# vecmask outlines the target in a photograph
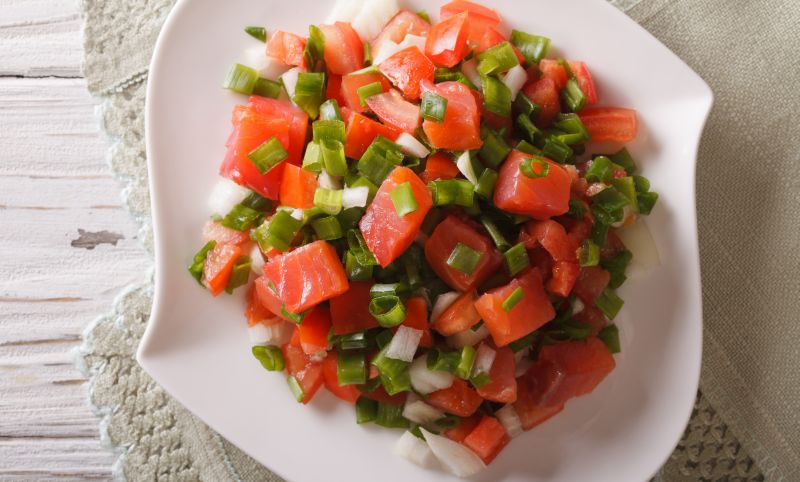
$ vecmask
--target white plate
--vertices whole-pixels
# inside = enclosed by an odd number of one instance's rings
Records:
[[[246,47],[256,45],[241,29],[252,24],[303,33],[309,24],[323,22],[331,3],[319,0],[181,0],[174,8],[158,40],[150,72],[146,112],[147,142],[156,247],[156,292],[151,316],[137,359],[149,374],[192,412],[260,462],[292,481],[344,480],[357,481],[438,481],[450,479],[440,471],[426,471],[392,455],[391,448],[399,431],[355,425],[352,407],[323,392],[308,406],[295,403],[282,376],[265,372],[250,354],[243,313],[243,295],[212,297],[198,286],[185,270],[199,245],[202,226],[208,215],[206,201],[222,158],[233,104],[247,100],[219,88],[225,73]],[[530,0],[509,2],[491,1],[510,26],[551,37],[558,56],[586,60],[596,80],[603,104],[636,108],[641,122],[641,135],[629,148],[662,197],[648,221],[664,264],[645,279],[632,280],[619,292],[627,301],[617,321],[621,329],[623,351],[617,357],[618,367],[593,394],[571,401],[561,415],[514,440],[478,480],[531,481],[644,481],[667,459],[685,427],[696,394],[701,360],[701,299],[695,210],[694,173],[698,142],[713,99],[710,89],[689,67],[634,22],[602,0]],[[405,7],[438,12],[440,0],[404,0]]]

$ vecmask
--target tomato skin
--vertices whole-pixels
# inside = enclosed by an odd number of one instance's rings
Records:
[[[584,62],[580,61],[567,61],[572,71],[581,90],[585,95],[587,104],[590,105],[597,103],[598,99],[596,88],[593,78],[588,68]]]
[[[440,16],[442,20],[449,18],[463,12],[468,13],[467,22],[467,38],[470,43],[474,45],[478,45],[485,34],[488,30],[496,28],[501,23],[501,19],[495,10],[486,7],[482,5],[464,0],[454,0],[441,7],[440,12]]]
[[[405,100],[397,90],[392,89],[387,92],[371,96],[366,99],[366,103],[384,124],[409,133],[413,134],[420,124],[419,106]]]
[[[564,169],[558,164],[544,158],[549,165],[549,171],[547,176],[538,178],[529,178],[520,171],[520,164],[527,158],[532,157],[520,151],[513,150],[501,167],[493,196],[495,205],[499,208],[513,213],[527,215],[540,220],[564,214],[568,211],[570,194],[570,178]]]
[[[291,313],[299,313],[346,291],[349,286],[346,274],[335,250],[328,242],[316,241],[270,259],[264,266],[264,273],[276,288],[278,297],[285,303],[287,311]]]
[[[235,261],[242,253],[241,247],[230,244],[217,244],[206,256],[203,272],[203,281],[205,285],[216,298],[224,289],[230,279]]]
[[[355,385],[340,385],[338,377],[338,354],[334,351],[330,351],[322,361],[322,371],[324,383],[327,389],[338,398],[354,405],[361,394]]]
[[[222,244],[241,245],[249,241],[249,233],[238,231],[224,226],[219,222],[208,220],[204,226],[202,236],[204,242],[206,243],[212,240]]]
[[[596,337],[591,337],[584,340],[575,341],[543,346],[539,355],[539,360],[551,363],[564,373],[563,378],[556,389],[550,394],[548,404],[553,405],[562,404],[572,398],[590,393],[615,368],[616,364],[613,356],[604,343]]]
[[[491,463],[502,450],[511,440],[503,425],[494,417],[485,415],[469,435],[464,439],[463,444],[469,448],[479,456],[485,464]]]
[[[364,49],[363,44],[358,34],[349,23],[343,22],[337,22],[332,25],[320,25],[319,27],[325,36],[324,57],[327,69],[334,74],[343,75],[361,69],[364,63]]]
[[[539,69],[543,78],[550,78],[553,82],[559,91],[564,88],[569,79],[569,77],[565,69],[554,59],[542,59],[539,63]]]
[[[513,351],[509,347],[496,348],[496,355],[489,374],[491,382],[484,386],[477,389],[479,395],[485,399],[502,403],[512,403],[516,401],[517,397],[517,382],[515,377],[516,363]]]
[[[430,192],[425,185],[413,171],[405,167],[397,166],[380,186],[372,202],[367,209],[365,214],[359,222],[359,226],[368,247],[382,267],[386,267],[412,244],[428,211],[432,205],[432,200]],[[390,195],[396,187],[407,182],[409,183],[418,206],[416,210],[401,217],[397,213]]]
[[[325,351],[328,345],[328,336],[331,326],[331,318],[329,310],[322,306],[317,306],[310,311],[303,319],[302,323],[297,326],[297,330],[300,338],[301,347],[305,353],[311,355]]]
[[[560,110],[560,100],[559,89],[551,77],[542,77],[535,81],[530,82],[523,87],[523,93],[533,102],[540,106],[542,109],[538,115],[535,123],[537,127],[544,128],[550,126]]]
[[[476,413],[468,417],[461,419],[459,424],[455,427],[448,429],[443,432],[444,436],[456,442],[462,443],[466,438],[479,424],[482,418],[480,414]]]
[[[479,54],[494,46],[509,40],[494,28],[488,28],[477,44],[476,54]],[[516,46],[512,44],[511,45],[517,57],[520,65],[525,65],[525,58]]]
[[[585,306],[583,310],[573,315],[571,319],[589,325],[591,329],[591,336],[597,336],[598,334],[607,323],[607,320],[601,310],[600,310],[594,306]]]
[[[281,346],[281,350],[285,360],[287,373],[296,378],[304,393],[303,404],[307,404],[311,401],[323,382],[323,371],[321,363],[312,361],[303,351],[302,349],[290,343]]]
[[[587,305],[593,305],[596,300],[607,286],[610,280],[610,274],[599,266],[582,268],[573,289],[576,296]]]
[[[475,307],[480,315],[494,342],[499,348],[532,332],[554,318],[555,314],[549,299],[544,290],[539,272],[535,269],[530,269],[512,280],[508,284],[491,290],[483,294],[475,303]],[[509,311],[505,311],[502,307],[503,301],[519,287],[523,289],[523,298]]]
[[[459,175],[459,171],[457,166],[450,156],[442,152],[437,152],[428,157],[425,165],[425,169],[420,176],[424,183],[428,184],[431,181],[439,179],[453,179]]]
[[[379,51],[384,43],[390,41],[396,44],[401,43],[405,37],[409,34],[417,36],[426,36],[431,28],[430,24],[413,12],[406,10],[401,10],[398,14],[393,17],[386,25],[383,30],[371,43],[371,51],[373,54]]]
[[[434,230],[426,241],[424,249],[426,259],[435,273],[452,288],[459,291],[468,291],[474,288],[484,281],[498,270],[503,262],[501,256],[494,248],[493,242],[486,236],[478,232],[473,226],[453,215],[448,215]],[[459,242],[481,253],[482,257],[472,274],[468,275],[448,265],[447,260],[455,247]]]
[[[518,379],[518,400],[513,404],[524,430],[529,430],[542,423],[563,410],[564,404],[550,404],[551,396],[557,389],[564,375],[552,362],[539,360],[530,367],[523,376]]]
[[[577,261],[577,247],[568,236],[564,227],[557,222],[550,219],[527,222],[520,234],[520,241],[524,243],[528,248],[533,248],[537,243],[545,248],[555,261]]]
[[[476,411],[483,401],[479,394],[463,380],[455,378],[452,385],[448,388],[436,391],[428,395],[426,402],[435,407],[458,416],[465,417],[472,415]]]
[[[394,395],[388,395],[383,386],[379,386],[371,392],[364,392],[360,394],[365,397],[372,400],[397,406],[402,406],[405,402],[409,392],[401,392]]]
[[[389,140],[394,141],[401,133],[401,131],[391,126],[384,125],[356,112],[352,112],[347,123],[346,131],[345,152],[346,156],[353,159],[360,159],[369,146],[375,139],[379,135]]]
[[[281,319],[269,310],[265,305],[261,303],[257,292],[256,285],[255,283],[248,288],[247,297],[247,303],[245,312],[245,316],[248,322],[248,326],[253,326],[260,323],[266,326],[270,326],[281,323]]]
[[[454,66],[460,62],[468,53],[467,44],[467,40],[469,32],[467,26],[468,12],[462,12],[443,20],[432,27],[427,37],[425,49],[425,53],[436,65],[449,68]]]
[[[303,58],[303,53],[306,43],[306,39],[295,34],[282,31],[277,31],[272,35],[267,43],[267,55],[277,59],[287,65],[300,66],[304,65]]]
[[[434,80],[435,70],[435,66],[416,46],[412,46],[394,54],[380,64],[379,69],[403,94],[409,100],[415,101],[419,99],[421,94],[420,87],[421,81],[426,80],[432,83]]]
[[[359,113],[363,113],[368,111],[368,106],[362,106],[357,90],[362,87],[377,82],[381,83],[383,93],[390,89],[390,83],[382,74],[375,72],[369,72],[358,74],[348,74],[343,76],[341,82],[341,95],[344,99],[346,106],[354,112]]]
[[[607,141],[624,143],[629,142],[635,139],[637,134],[637,119],[635,110],[624,108],[608,107],[606,108],[587,108],[578,113],[578,114],[591,136],[592,141],[601,142]]]
[[[569,261],[556,261],[553,268],[552,277],[546,285],[548,291],[558,296],[567,297],[572,290],[577,280],[581,268],[578,263]]]
[[[313,208],[313,198],[318,185],[315,175],[312,173],[292,164],[287,164],[284,169],[283,177],[279,196],[281,205],[302,209]]]
[[[469,88],[460,82],[448,81],[432,85],[426,81],[422,83],[423,92],[431,91],[447,99],[448,103],[445,113],[444,121],[440,123],[427,119],[423,121],[423,129],[432,146],[436,148],[450,150],[471,150],[480,148],[482,144],[480,136],[480,119],[478,105]]]
[[[401,325],[420,330],[424,333],[423,334],[419,344],[420,347],[429,348],[433,346],[433,339],[428,321],[428,306],[426,300],[421,297],[411,297],[406,302],[407,316]],[[396,332],[398,328],[394,327],[392,332]]]
[[[284,320],[289,321],[285,316],[281,314],[281,309],[283,306],[283,302],[269,286],[270,280],[265,276],[260,276],[255,280],[254,284],[256,296],[260,304],[276,316]]]
[[[376,319],[369,313],[368,306],[371,300],[369,292],[373,284],[371,281],[351,281],[349,290],[340,295],[330,299],[330,308],[333,326],[334,334],[339,335],[353,333],[369,329],[378,327],[379,325]]]
[[[477,296],[476,291],[472,290],[464,293],[455,301],[436,319],[432,321],[433,328],[442,335],[449,336],[470,328],[480,321],[480,316],[474,305]]]
[[[254,95],[249,98],[249,106],[256,112],[268,115],[286,120],[289,124],[289,135],[287,151],[289,155],[286,161],[293,164],[298,165],[301,163],[305,147],[306,138],[309,122],[308,115],[303,111],[289,102],[288,101],[266,98]]]
[[[330,74],[327,78],[325,98],[336,100],[339,105],[340,109],[346,105],[346,102],[342,94],[342,76],[334,74]],[[348,117],[342,113],[345,120]]]

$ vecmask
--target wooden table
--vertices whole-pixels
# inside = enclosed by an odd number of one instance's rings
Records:
[[[75,366],[75,351],[81,342],[81,333],[92,320],[110,310],[114,298],[124,286],[142,280],[151,261],[137,240],[137,227],[122,205],[120,195],[121,183],[113,178],[106,160],[109,143],[100,129],[96,109],[99,103],[87,93],[80,69],[82,54],[79,2],[72,0],[0,0],[0,481],[110,479],[114,455],[99,441],[98,420],[87,405],[87,383]]]

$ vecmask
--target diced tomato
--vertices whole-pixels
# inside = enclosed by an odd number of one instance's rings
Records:
[[[454,0],[441,7],[440,14],[442,20],[449,18],[463,12],[467,12],[468,16],[467,21],[467,28],[468,32],[467,37],[468,41],[474,45],[478,45],[487,30],[496,28],[501,23],[501,19],[495,10],[489,8],[466,0]]]
[[[431,195],[426,186],[413,171],[405,167],[397,166],[383,182],[359,223],[364,239],[368,247],[382,267],[386,267],[412,244],[428,211],[432,205]],[[397,212],[390,195],[395,188],[408,182],[417,204],[417,209],[400,217]]]
[[[227,244],[240,245],[249,241],[249,233],[235,230],[224,226],[219,222],[208,220],[204,226],[202,236],[204,242],[215,241],[219,244]]]
[[[334,351],[329,351],[322,362],[322,370],[325,387],[337,397],[349,403],[354,404],[362,393],[357,389],[355,385],[340,385],[338,377],[338,354]]]
[[[551,363],[563,372],[564,376],[558,386],[549,397],[549,404],[553,405],[562,404],[571,398],[590,393],[616,366],[613,355],[602,341],[595,337],[590,337],[585,340],[581,340],[543,346],[539,355],[539,360]]]
[[[298,165],[301,163],[304,151],[309,121],[308,116],[305,112],[287,101],[267,98],[253,95],[249,99],[249,106],[259,113],[270,115],[276,118],[281,118],[289,122],[289,142],[287,150],[289,155],[286,161],[293,164]]]
[[[637,119],[635,110],[624,108],[608,107],[606,108],[587,108],[582,110],[578,114],[591,136],[591,140],[599,142],[606,141],[623,143],[633,141],[637,134]]]
[[[399,130],[413,134],[420,124],[420,109],[418,105],[407,101],[402,96],[397,90],[392,89],[387,92],[371,96],[366,99],[366,103],[384,124],[391,126]]]
[[[552,274],[552,271],[554,263],[551,255],[541,246],[538,245],[532,249],[527,249],[528,255],[532,266],[538,269],[542,277],[543,282],[548,280]]]
[[[552,363],[540,360],[531,366],[522,377],[518,378],[518,397],[513,406],[519,417],[524,430],[529,430],[545,421],[563,410],[564,404],[550,404],[551,395],[555,393],[564,377],[563,373]]]
[[[577,280],[581,268],[577,262],[571,261],[556,261],[553,268],[552,274],[552,278],[548,281],[546,285],[549,292],[562,297],[567,297],[572,290]]]
[[[539,63],[539,69],[543,78],[550,78],[553,82],[558,90],[563,89],[569,79],[567,72],[555,59],[542,59]]]
[[[464,439],[463,444],[474,452],[482,459],[485,464],[489,464],[511,440],[504,426],[494,417],[486,415],[482,418],[480,422],[470,434]]]
[[[369,146],[375,139],[379,135],[389,140],[393,141],[400,135],[401,131],[393,127],[384,125],[356,112],[351,112],[348,122],[346,130],[345,153],[347,157],[354,159],[360,159]]]
[[[469,52],[467,45],[467,40],[469,33],[469,29],[467,23],[468,13],[464,12],[450,17],[433,26],[428,34],[425,49],[425,53],[436,65],[446,67],[452,67],[459,63]]]
[[[281,350],[285,360],[286,368],[288,374],[295,377],[303,391],[304,395],[302,403],[306,404],[310,402],[317,391],[323,383],[323,371],[321,363],[312,361],[309,356],[304,353],[302,349],[289,343],[282,346]]]
[[[443,123],[439,123],[432,120],[424,120],[423,129],[433,147],[441,149],[454,150],[471,150],[480,148],[482,144],[480,136],[480,118],[477,104],[468,87],[459,82],[449,81],[432,85],[427,82],[423,82],[422,87],[423,91],[431,91],[448,100]]]
[[[294,347],[297,348],[302,348],[301,345],[300,339],[299,332],[296,326],[292,329],[292,336],[291,336],[289,344]],[[305,353],[304,350],[303,353]]]
[[[571,319],[589,325],[591,329],[591,335],[596,336],[607,323],[606,318],[602,311],[594,306],[585,306],[583,310],[573,315]]]
[[[421,175],[423,182],[427,184],[431,181],[439,179],[453,179],[459,175],[459,170],[457,166],[450,156],[443,152],[437,152],[428,157],[425,165],[425,169]]]
[[[586,267],[581,269],[573,290],[576,296],[587,305],[593,305],[595,301],[605,289],[610,280],[610,274],[605,270],[598,266]]]
[[[495,205],[499,208],[513,213],[528,215],[536,219],[544,219],[566,213],[569,209],[570,187],[570,179],[565,170],[558,164],[544,158],[549,165],[549,171],[546,176],[537,178],[529,178],[521,172],[520,165],[523,161],[531,156],[520,151],[513,150],[501,167],[493,196]]]
[[[259,112],[251,106],[235,106],[233,120],[234,128],[228,142],[229,146],[225,159],[220,167],[220,174],[271,199],[278,199],[280,184],[285,163],[279,164],[264,174],[261,173],[247,156],[252,151],[265,142],[274,137],[288,150],[290,146],[290,124],[286,119]]]
[[[479,394],[463,380],[455,378],[452,385],[448,388],[436,391],[428,395],[426,402],[435,407],[458,416],[467,417],[471,415],[476,411],[483,401]]]
[[[476,54],[479,54],[494,46],[509,40],[494,28],[488,28],[477,45]],[[521,66],[525,64],[525,58],[516,46],[511,44]]]
[[[304,209],[313,207],[314,194],[318,185],[316,177],[313,173],[292,164],[286,164],[280,189],[280,201],[281,205],[295,208]]]
[[[579,87],[586,97],[587,104],[590,105],[597,103],[598,99],[596,88],[593,78],[585,63],[581,61],[569,61],[568,64],[574,75]]]
[[[331,327],[331,317],[328,308],[321,306],[317,306],[304,316],[302,323],[297,326],[297,330],[299,334],[301,345],[305,353],[310,355],[322,352],[326,350],[328,343],[328,337]]]
[[[475,303],[475,307],[483,320],[496,345],[501,347],[530,333],[554,318],[555,313],[549,299],[544,290],[539,272],[532,268],[506,285],[491,290],[482,295]],[[502,303],[519,287],[523,289],[523,298],[509,311],[503,310]]]
[[[364,86],[377,82],[381,83],[383,92],[390,90],[390,83],[382,74],[375,72],[368,73],[352,74],[343,75],[341,83],[341,94],[345,101],[345,105],[354,112],[363,113],[368,110],[368,106],[361,104],[361,100],[358,94],[358,89]]]
[[[339,105],[340,109],[347,104],[342,94],[342,76],[334,74],[327,75],[326,95],[325,95],[326,99],[331,99],[336,100]],[[347,116],[343,114],[343,118],[347,120]]]
[[[303,66],[303,54],[306,43],[306,39],[295,34],[282,31],[277,31],[272,35],[267,43],[267,55],[282,61],[285,65],[299,66]]]
[[[379,326],[376,319],[370,314],[368,307],[371,300],[369,292],[373,284],[372,282],[364,281],[351,281],[349,290],[340,295],[330,299],[330,308],[334,334],[339,335],[347,334],[366,330]]]
[[[513,403],[517,397],[517,384],[515,376],[516,363],[513,351],[507,347],[501,347],[496,350],[496,354],[489,375],[491,382],[477,389],[479,395],[485,399],[502,403]]]
[[[400,90],[407,99],[414,101],[419,99],[421,94],[420,89],[420,81],[425,80],[430,82],[434,81],[435,66],[417,47],[413,46],[396,53],[381,63],[379,67],[380,71]]]
[[[203,271],[203,281],[205,285],[214,296],[219,295],[224,289],[230,279],[235,261],[242,253],[240,246],[219,243],[207,254]]]
[[[401,43],[405,37],[409,34],[417,36],[426,36],[430,29],[430,24],[414,13],[407,10],[402,10],[387,23],[383,30],[371,43],[371,52],[374,54],[378,52],[386,42]]]
[[[622,251],[626,249],[625,245],[619,237],[613,230],[609,230],[607,234],[606,244],[601,248],[601,259],[605,260],[615,256]]]
[[[273,289],[269,287],[270,280],[265,276],[261,276],[256,279],[254,283],[256,293],[259,303],[276,316],[282,319],[287,319],[282,314],[283,301],[279,298]]]
[[[334,74],[343,75],[361,69],[364,63],[364,46],[358,34],[349,23],[343,22],[337,22],[332,25],[320,25],[319,27],[325,36],[324,49],[324,58],[327,69]]]
[[[432,321],[433,328],[441,334],[445,336],[449,336],[460,332],[470,328],[480,321],[480,317],[474,305],[477,295],[475,291],[471,290],[463,294],[458,298],[436,319]]]
[[[534,103],[540,106],[541,110],[537,116],[535,124],[541,128],[549,127],[552,122],[560,110],[560,101],[559,90],[551,77],[543,77],[535,81],[530,82],[523,87],[523,93]]]
[[[406,319],[402,323],[403,326],[420,330],[424,333],[419,343],[419,347],[429,348],[433,346],[433,338],[430,331],[430,326],[428,322],[428,308],[426,300],[421,297],[412,297],[407,300],[405,304],[407,311]],[[394,328],[393,331],[396,332],[398,328]]]
[[[347,276],[335,250],[329,243],[319,240],[278,256],[269,260],[264,267],[264,273],[275,286],[279,298],[285,303],[287,311],[291,313],[299,313],[322,302],[345,292],[348,288]]]
[[[261,303],[257,291],[255,283],[248,288],[247,297],[247,304],[245,312],[245,315],[248,321],[248,326],[253,326],[259,323],[269,326],[282,322],[280,318],[270,311],[265,305]]]
[[[366,398],[380,402],[398,406],[402,406],[405,402],[409,392],[401,392],[394,395],[388,395],[383,386],[379,386],[371,392],[363,392],[362,395]]]
[[[443,432],[444,436],[461,444],[480,422],[483,417],[477,413],[461,419],[458,425]]]
[[[577,261],[577,256],[576,251],[577,247],[568,236],[564,227],[557,222],[550,219],[538,221],[532,221],[526,224],[520,234],[520,241],[524,243],[527,248],[533,248],[537,243],[545,248],[555,261]]]
[[[452,288],[461,291],[471,290],[487,279],[499,269],[502,263],[502,256],[494,249],[494,245],[490,238],[482,234],[473,226],[453,215],[449,215],[440,223],[436,227],[425,243],[424,250],[426,259],[435,273]],[[467,274],[448,265],[447,261],[453,250],[459,243],[467,246],[481,253],[481,257],[474,270],[471,274]]]

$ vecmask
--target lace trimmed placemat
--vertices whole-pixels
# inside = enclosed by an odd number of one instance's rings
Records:
[[[132,286],[118,296],[112,312],[87,326],[78,362],[90,380],[90,403],[101,419],[101,436],[119,456],[113,470],[119,480],[277,481],[282,480],[216,434],[166,394],[136,363],[134,355],[148,318],[152,297],[152,280],[140,286]],[[108,158],[114,173],[125,182],[123,197],[129,211],[141,224],[143,243],[152,254],[152,243],[143,120],[146,70],[156,36],[173,2],[169,0],[142,0],[118,1],[84,0],[85,72],[91,92],[103,98],[100,114],[103,128],[113,142]],[[779,459],[763,437],[758,439],[734,416],[742,412],[729,402],[716,405],[728,395],[708,378],[715,374],[705,372],[690,422],[679,445],[655,479],[669,482],[690,480],[713,481],[789,481],[791,467],[779,467],[775,460],[789,461],[797,447],[789,447]],[[703,26],[683,22],[681,16],[695,13],[693,9],[723,4],[736,11],[730,4],[753,5],[746,1],[711,0],[704,2],[688,0],[617,0],[611,2],[626,11],[681,55],[691,55],[695,69],[702,63],[703,55],[680,42],[674,26],[681,25],[680,35],[702,35]],[[731,86],[713,82],[718,79],[698,68],[715,90],[719,107],[717,117],[729,114],[742,95]],[[712,247],[701,226],[701,252],[703,256],[704,298],[708,320],[719,300],[707,297],[708,277],[706,262]],[[716,156],[706,148],[702,149],[698,183],[703,183],[702,166]],[[717,36],[738,34],[736,23],[727,26],[728,33],[711,33]],[[724,406],[729,417],[724,420],[714,406]],[[703,201],[699,195],[700,221],[708,220],[702,213]],[[710,391],[715,394],[713,407],[707,396]],[[706,133],[713,138],[712,127]]]

